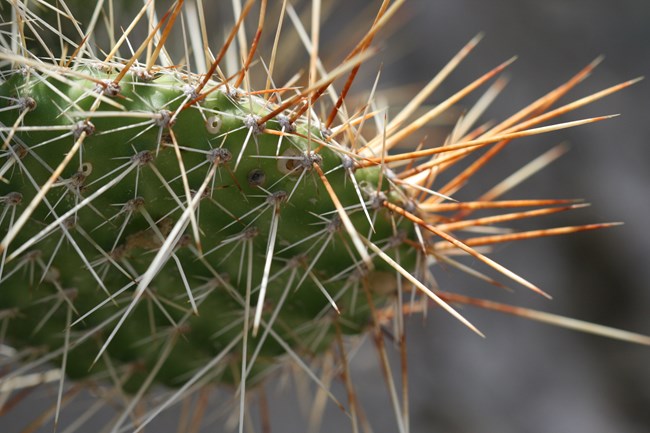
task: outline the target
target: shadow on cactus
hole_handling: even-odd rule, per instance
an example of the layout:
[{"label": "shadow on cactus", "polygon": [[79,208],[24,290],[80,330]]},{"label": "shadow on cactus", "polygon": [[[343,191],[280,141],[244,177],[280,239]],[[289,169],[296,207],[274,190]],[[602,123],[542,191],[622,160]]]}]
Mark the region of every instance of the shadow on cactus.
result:
[{"label": "shadow on cactus", "polygon": [[[249,43],[244,27],[254,2],[235,12],[240,17],[216,54],[207,46],[205,13],[192,2],[177,1],[158,19],[153,2],[147,2],[131,22],[115,23],[106,6],[98,2],[87,30],[74,26],[63,2],[42,18],[22,2],[12,4],[11,33],[3,38],[0,124],[2,140],[1,180],[0,309],[2,349],[11,368],[2,380],[2,401],[7,409],[22,399],[22,390],[50,381],[58,392],[54,409],[40,421],[57,420],[70,395],[66,384],[74,379],[110,389],[118,412],[110,431],[143,430],[160,412],[211,384],[226,385],[236,391],[236,424],[243,430],[246,400],[270,374],[289,361],[299,366],[350,418],[355,432],[362,422],[347,368],[346,336],[373,333],[393,404],[399,431],[408,432],[407,377],[392,378],[383,341],[386,326],[392,324],[400,352],[405,353],[403,317],[436,305],[479,335],[480,331],[450,305],[470,304],[644,344],[647,337],[441,291],[433,280],[431,264],[444,263],[496,286],[504,285],[463,263],[463,255],[540,294],[541,289],[485,256],[494,243],[607,227],[609,223],[511,233],[486,230],[494,224],[570,210],[582,205],[570,200],[500,200],[501,195],[536,169],[524,167],[512,178],[472,202],[455,201],[454,194],[513,139],[598,121],[608,116],[545,126],[541,124],[634,83],[629,81],[551,111],[552,105],[592,71],[596,61],[564,84],[496,126],[474,124],[503,85],[498,79],[466,115],[459,117],[445,143],[409,144],[413,135],[467,95],[499,75],[507,61],[425,113],[420,108],[442,80],[468,55],[480,38],[472,39],[448,65],[392,119],[372,99],[352,107],[348,90],[361,65],[375,54],[371,42],[402,3],[383,4],[365,35],[337,67],[327,71],[318,59],[318,27],[306,32],[292,6],[285,2],[270,13],[262,1],[255,35]],[[305,44],[310,60],[303,73],[284,85],[275,84],[274,68],[278,44],[284,38],[283,20],[290,20]],[[331,353],[348,392],[344,403],[329,391],[320,359]],[[276,38],[269,37],[269,56],[261,60],[260,37],[271,18],[278,19]],[[100,15],[107,21],[104,50],[93,36]],[[167,394],[141,409],[154,385],[165,385]],[[544,166],[562,152],[556,148],[536,159],[534,167]],[[189,48],[174,57],[172,40],[182,40]],[[445,185],[435,181],[442,172],[456,173]],[[51,364],[60,366],[49,376],[36,374]],[[474,211],[495,210],[495,215],[474,217]],[[262,91],[250,87],[256,81],[267,82]],[[136,44],[137,32],[147,35]]]}]

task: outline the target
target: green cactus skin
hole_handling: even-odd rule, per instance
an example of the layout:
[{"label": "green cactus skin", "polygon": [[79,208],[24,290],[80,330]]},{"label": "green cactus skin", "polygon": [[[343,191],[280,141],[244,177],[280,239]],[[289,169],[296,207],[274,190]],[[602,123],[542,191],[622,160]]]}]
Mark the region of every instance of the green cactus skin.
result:
[{"label": "green cactus skin", "polygon": [[[80,335],[101,325],[129,304],[139,279],[188,205],[182,172],[193,195],[211,175],[195,212],[203,254],[199,253],[189,223],[147,290],[155,293],[138,303],[106,349],[116,367],[136,365],[145,373],[153,368],[165,343],[175,331],[181,334],[155,380],[171,386],[183,384],[185,375],[203,365],[242,334],[247,283],[251,285],[249,319],[256,306],[273,225],[278,224],[262,319],[268,322],[276,309],[280,309],[273,325],[277,338],[248,339],[249,355],[262,345],[248,380],[253,383],[286,352],[276,341],[278,337],[298,353],[313,357],[327,349],[335,336],[334,320],[339,320],[344,333],[362,333],[371,321],[364,291],[354,279],[365,265],[355,253],[331,199],[311,164],[318,163],[326,175],[356,229],[399,252],[403,266],[415,266],[416,252],[401,241],[414,233],[385,209],[374,213],[374,233],[364,214],[348,170],[344,169],[345,155],[332,146],[313,151],[326,138],[319,129],[297,122],[294,134],[281,137],[262,131],[255,121],[272,109],[265,100],[230,90],[213,92],[198,105],[181,109],[193,96],[193,77],[163,70],[149,81],[130,73],[120,83],[119,95],[106,96],[123,107],[119,111],[102,101],[95,113],[87,113],[105,89],[93,82],[112,83],[115,76],[86,67],[75,70],[90,78],[78,78],[69,72],[65,84],[29,71],[16,72],[0,86],[0,96],[17,109],[2,112],[1,123],[12,126],[23,113],[22,131],[15,134],[13,148],[5,151],[4,164],[14,164],[4,175],[9,181],[0,186],[6,212],[24,207],[36,195],[35,185],[43,185],[83,131],[88,132],[77,157],[68,166],[11,245],[3,271],[0,309],[17,308],[22,314],[10,323],[9,339],[18,346],[62,347],[68,305],[80,316],[103,304],[71,329]],[[105,368],[103,359],[90,369],[98,351],[96,338],[89,338],[69,352],[66,373],[78,379]],[[372,167],[357,172],[363,191],[377,191],[378,168]],[[240,367],[241,343],[216,381],[232,382],[232,366]],[[387,303],[395,290],[374,292],[378,306]],[[282,121],[275,119],[264,124],[264,129],[282,131]],[[374,273],[388,271],[386,263],[374,259]],[[49,297],[60,299],[59,307],[52,311],[52,304],[37,301]],[[198,314],[193,314],[186,288],[192,291]],[[7,233],[13,221],[5,216],[1,229]],[[179,165],[171,132],[181,153],[183,169]],[[322,290],[330,294],[340,311],[338,315]],[[126,387],[137,389],[137,374]],[[77,209],[80,201],[92,197],[92,201]],[[106,337],[111,324],[100,331]],[[384,185],[384,194],[392,195]]]}]

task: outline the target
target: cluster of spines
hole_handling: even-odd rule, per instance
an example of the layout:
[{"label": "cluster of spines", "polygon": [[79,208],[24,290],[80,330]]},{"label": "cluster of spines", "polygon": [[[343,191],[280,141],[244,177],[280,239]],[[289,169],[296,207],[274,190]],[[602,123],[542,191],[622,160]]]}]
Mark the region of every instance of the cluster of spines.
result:
[{"label": "cluster of spines", "polygon": [[[115,425],[119,429],[154,380],[159,380],[176,355],[191,360],[194,352],[184,342],[188,337],[201,338],[201,320],[228,336],[205,365],[195,365],[182,373],[171,368],[164,374],[180,388],[152,414],[220,374],[239,384],[242,402],[245,394],[241,372],[266,363],[257,359],[262,340],[274,338],[278,354],[286,354],[322,387],[327,388],[306,365],[294,348],[299,347],[307,354],[322,351],[344,329],[357,331],[372,323],[401,432],[408,431],[408,413],[400,407],[382,343],[381,325],[391,318],[396,320],[401,351],[405,353],[401,315],[423,308],[426,303],[403,305],[405,288],[422,293],[472,328],[446,301],[468,303],[504,311],[509,309],[437,290],[428,273],[427,258],[444,262],[499,286],[492,278],[470,269],[452,257],[459,252],[470,255],[537,292],[544,292],[487,257],[478,247],[506,241],[605,227],[601,224],[460,239],[459,230],[572,209],[579,206],[564,200],[496,201],[509,187],[554,158],[557,150],[544,155],[536,167],[486,193],[475,202],[447,202],[456,192],[512,139],[602,120],[597,118],[545,127],[533,127],[632,84],[632,80],[551,111],[549,107],[590,73],[594,62],[565,84],[497,126],[471,128],[485,106],[480,103],[458,123],[445,146],[395,154],[395,147],[445,110],[501,72],[507,61],[410,123],[405,122],[476,44],[474,39],[393,119],[367,141],[359,131],[368,119],[381,115],[366,110],[334,127],[334,120],[344,112],[344,98],[360,64],[369,57],[372,38],[402,2],[383,3],[373,26],[340,67],[316,79],[317,44],[311,46],[310,83],[293,96],[273,104],[237,87],[246,83],[263,26],[266,2],[262,2],[257,32],[240,70],[228,80],[211,80],[253,3],[248,1],[232,31],[203,78],[155,65],[184,2],[178,1],[160,21],[130,59],[115,61],[115,46],[97,71],[72,57],[63,63],[76,66],[65,69],[3,53],[4,59],[26,66],[18,74],[37,77],[39,84],[60,96],[62,83],[79,93],[64,99],[69,108],[53,107],[52,123],[43,130],[29,124],[30,112],[43,105],[30,95],[10,95],[7,111],[20,113],[3,127],[4,157],[1,174],[6,180],[25,175],[32,197],[13,190],[2,195],[2,222],[8,230],[2,244],[3,282],[23,272],[33,286],[40,279],[55,290],[33,304],[55,301],[42,314],[44,318],[60,313],[66,326],[52,350],[37,363],[58,359],[69,373],[83,369],[68,368],[73,350],[91,351],[118,388],[126,384],[138,366],[130,366],[116,375],[104,353],[110,349],[119,360],[119,348],[150,345],[159,339],[147,372],[130,385],[136,395]],[[82,309],[78,306],[77,289],[64,286],[51,260],[68,242],[101,292]],[[107,134],[119,143],[136,142],[149,134],[147,149],[112,155],[126,161],[99,174],[97,164],[88,165],[89,145],[98,134]],[[285,324],[282,336],[273,325],[292,287],[310,283],[320,300],[317,311],[294,311],[296,322]],[[47,181],[34,181],[24,161],[40,157],[21,137],[38,136],[36,147],[61,142],[66,157],[57,167],[38,161],[47,170]],[[139,99],[149,86],[180,92],[160,105],[142,99],[137,103],[157,110],[125,114],[120,103],[125,94]],[[311,110],[334,80],[349,70],[349,79],[326,120],[321,124]],[[295,174],[291,189],[268,188],[268,170],[248,169],[246,164],[264,155],[281,174],[279,181]],[[233,316],[196,316],[213,293],[224,288]],[[233,230],[221,242],[207,249],[210,232],[203,201],[217,208],[222,218],[215,226]],[[487,146],[492,147],[448,183],[434,190],[435,176]],[[252,296],[285,279],[273,310],[262,320],[263,303],[256,304]],[[297,216],[291,207],[302,202],[301,225],[317,223],[315,231],[278,234],[279,224]],[[469,219],[472,212],[481,208],[506,208],[539,205],[540,210]],[[366,309],[357,321],[335,315],[340,295],[350,294],[350,307]],[[376,306],[369,286],[379,287],[386,280],[393,303]],[[314,267],[339,258],[348,264],[321,280]],[[200,285],[187,283],[186,263],[197,263],[205,273]],[[112,293],[104,284],[113,270],[118,270],[130,280]],[[98,245],[93,232],[111,227],[119,234],[105,248]],[[58,232],[50,257],[30,247]],[[250,200],[245,211],[227,206],[214,196],[238,190],[227,203]],[[231,117],[225,109],[206,110],[211,98],[222,98],[230,109],[246,109]],[[223,138],[197,149],[196,124],[206,133]],[[75,330],[88,316],[112,311],[90,330]],[[605,334],[611,331],[568,323],[519,311],[522,315]],[[149,197],[156,197],[163,189],[173,203],[163,203],[154,218]],[[238,270],[224,275],[210,257],[220,254]],[[94,206],[94,199],[101,196],[117,208],[110,217]],[[80,213],[99,215],[102,222],[85,231]],[[254,219],[266,213],[267,223],[234,230],[245,218]],[[164,286],[163,267],[178,291],[151,290],[149,284]],[[110,196],[117,185],[130,180],[134,194]],[[4,333],[19,313],[8,307],[2,311]],[[298,333],[315,334],[307,348],[288,337]],[[309,212],[312,198],[328,203],[329,212]],[[92,261],[74,245],[87,242],[97,259]],[[166,178],[155,166],[166,163],[176,175]],[[141,66],[136,61],[148,46],[154,54]],[[145,268],[135,269],[129,254],[147,261]],[[142,228],[127,235],[125,229],[138,217]],[[48,228],[29,228],[29,222],[43,222],[54,217]],[[10,247],[22,234],[29,234],[26,246]],[[264,95],[279,95],[292,87],[265,90]],[[195,120],[184,125],[180,113],[193,113]],[[350,410],[356,421],[356,404],[349,390]],[[233,180],[229,186],[213,183],[222,176]],[[639,336],[618,334],[619,338],[648,342]],[[153,308],[166,327],[147,316]],[[131,333],[119,328],[132,326],[132,341],[118,341]],[[334,294],[322,286],[338,281]],[[86,50],[86,39],[74,52],[80,55]],[[154,47],[151,42],[160,30],[163,35]],[[340,239],[339,248],[328,249],[334,239]],[[135,291],[135,299],[117,297]],[[101,186],[85,182],[92,175]],[[123,125],[105,127],[117,118]],[[302,245],[304,253],[287,254]],[[17,20],[20,31],[30,22]],[[485,98],[502,86],[498,81]],[[74,119],[72,127],[65,123],[68,114]],[[57,201],[49,205],[48,196],[57,196]],[[145,184],[156,185],[145,193]],[[35,326],[38,334],[45,320]],[[261,146],[269,154],[258,155]]]}]

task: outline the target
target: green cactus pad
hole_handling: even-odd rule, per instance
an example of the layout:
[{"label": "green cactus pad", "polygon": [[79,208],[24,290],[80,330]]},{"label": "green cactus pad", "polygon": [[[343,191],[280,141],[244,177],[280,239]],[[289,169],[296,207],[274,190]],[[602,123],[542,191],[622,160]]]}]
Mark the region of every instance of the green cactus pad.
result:
[{"label": "green cactus pad", "polygon": [[[392,252],[399,251],[402,266],[415,266],[416,251],[402,242],[414,233],[386,209],[371,209],[378,194],[406,200],[405,194],[378,185],[379,171],[375,166],[353,172],[346,151],[304,117],[291,124],[282,114],[260,125],[259,120],[276,107],[267,100],[224,86],[195,103],[197,78],[164,69],[145,80],[138,72],[129,73],[115,86],[115,76],[89,66],[65,71],[55,79],[27,69],[14,74],[1,85],[0,94],[9,109],[0,114],[5,138],[20,116],[20,126],[3,153],[3,234],[7,233],[78,140],[80,147],[5,252],[0,309],[16,308],[20,312],[7,331],[11,342],[17,346],[44,346],[52,350],[62,347],[66,328],[74,335],[75,346],[67,356],[67,373],[76,379],[103,371],[107,360],[104,356],[92,363],[117,323],[119,328],[105,350],[114,369],[150,372],[164,347],[172,338],[177,341],[155,379],[170,386],[183,384],[189,372],[199,369],[230,343],[242,337],[245,318],[252,324],[263,284],[265,292],[258,336],[247,338],[247,356],[256,355],[247,379],[253,383],[287,354],[283,344],[307,358],[327,350],[336,334],[334,320],[345,333],[361,333],[372,321],[360,275],[388,275],[388,290],[372,290],[377,305],[384,305],[395,293],[394,274],[382,260],[363,261],[314,165],[323,172],[356,230]],[[240,342],[214,380],[229,383],[238,379],[244,345]],[[361,195],[372,213],[372,228],[361,205]],[[137,389],[139,375],[134,373],[126,389]],[[144,287],[138,282],[151,271],[151,282]],[[162,255],[158,254],[169,236],[175,237]],[[133,301],[137,289],[145,290]],[[49,297],[57,302],[40,302]]]}]

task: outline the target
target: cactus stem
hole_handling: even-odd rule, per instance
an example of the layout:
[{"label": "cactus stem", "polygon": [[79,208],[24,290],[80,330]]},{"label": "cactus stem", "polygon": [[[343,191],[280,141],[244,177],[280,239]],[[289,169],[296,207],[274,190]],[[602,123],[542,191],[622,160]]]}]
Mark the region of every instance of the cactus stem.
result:
[{"label": "cactus stem", "polygon": [[148,286],[173,253],[173,248],[188,223],[189,214],[194,212],[197,208],[198,202],[214,175],[217,167],[213,165],[198,191],[193,198],[189,205],[183,212],[160,248],[144,274],[140,278],[138,285],[133,295],[133,299],[104,343],[92,364],[93,365],[97,362],[101,355],[106,349],[126,319],[140,299]]},{"label": "cactus stem", "polygon": [[[127,176],[130,172],[141,164],[137,158],[140,155],[135,155],[132,160],[114,169],[105,176],[109,176],[122,170],[122,172],[105,184],[92,194],[90,195],[60,216],[34,236],[26,241],[9,256],[8,260],[13,260],[33,245],[41,240],[56,228],[61,226],[66,219],[76,214],[77,211],[83,208],[95,199],[100,196]],[[3,241],[9,243],[13,237],[12,234],[16,227],[12,227],[13,230],[9,230]],[[21,216],[22,217],[29,211],[26,209]],[[75,144],[81,140],[81,138],[75,141]],[[33,202],[39,197],[38,193]],[[51,180],[54,176],[54,173],[50,178]]]}]

